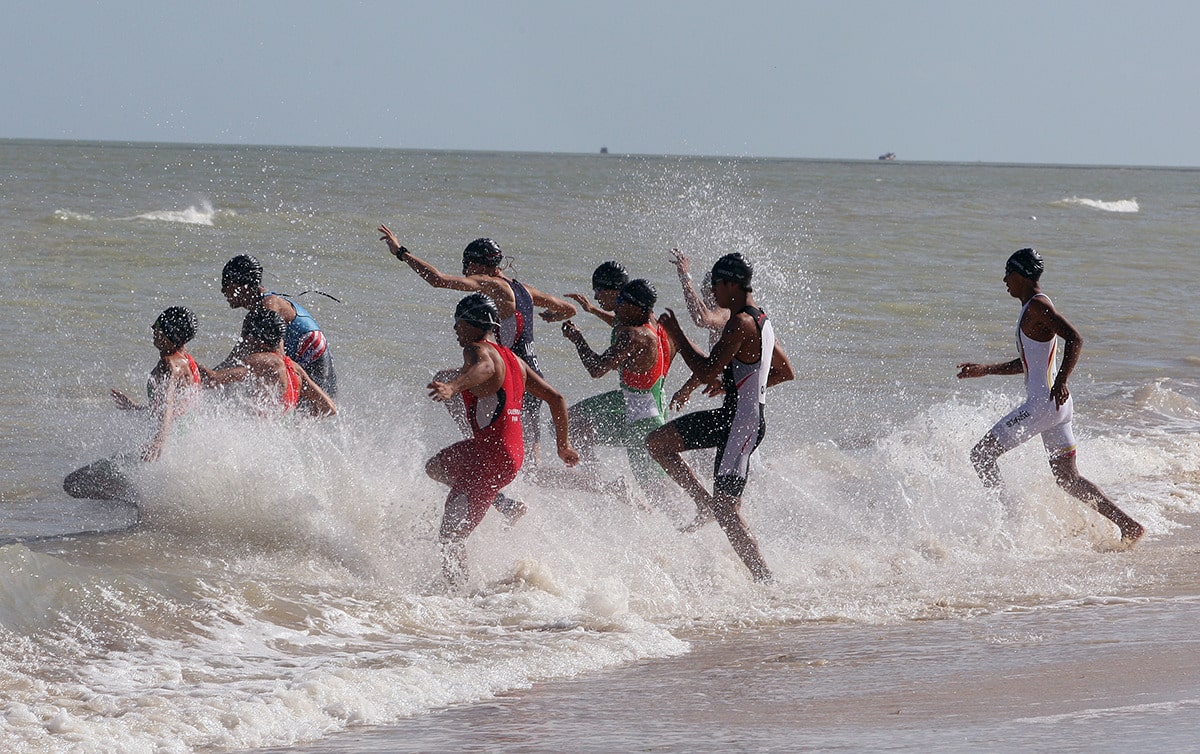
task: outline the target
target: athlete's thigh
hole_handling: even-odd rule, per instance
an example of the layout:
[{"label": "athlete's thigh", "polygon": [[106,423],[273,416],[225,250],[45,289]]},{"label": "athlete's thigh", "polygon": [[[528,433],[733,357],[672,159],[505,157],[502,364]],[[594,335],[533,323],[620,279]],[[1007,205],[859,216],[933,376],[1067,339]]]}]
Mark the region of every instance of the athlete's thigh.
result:
[{"label": "athlete's thigh", "polygon": [[730,412],[722,409],[713,409],[705,411],[694,412],[675,419],[664,426],[673,426],[681,439],[682,450],[694,450],[704,448],[720,447],[726,442],[731,424],[732,416]]}]

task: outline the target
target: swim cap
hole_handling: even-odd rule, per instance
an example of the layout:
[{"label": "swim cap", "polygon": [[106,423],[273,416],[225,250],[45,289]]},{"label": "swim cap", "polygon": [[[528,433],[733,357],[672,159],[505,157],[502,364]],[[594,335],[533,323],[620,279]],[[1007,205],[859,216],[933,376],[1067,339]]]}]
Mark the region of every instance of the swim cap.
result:
[{"label": "swim cap", "polygon": [[597,267],[592,275],[592,290],[600,289],[605,290],[618,290],[629,281],[628,273],[620,263],[615,261],[606,261]]},{"label": "swim cap", "polygon": [[248,255],[238,255],[228,261],[222,271],[222,287],[248,285],[256,286],[261,284],[263,276],[263,268],[256,258]]},{"label": "swim cap", "polygon": [[177,345],[183,345],[194,337],[198,328],[196,316],[188,307],[174,306],[163,311],[153,324],[153,328],[159,331],[169,340]]},{"label": "swim cap", "polygon": [[499,329],[500,319],[498,310],[492,299],[483,293],[473,293],[463,298],[455,308],[455,321],[461,320],[472,326],[485,330]]},{"label": "swim cap", "polygon": [[1040,254],[1031,248],[1023,248],[1012,254],[1006,262],[1006,272],[1013,271],[1035,282],[1039,279],[1044,270],[1044,261]]},{"label": "swim cap", "polygon": [[647,311],[653,309],[657,299],[657,295],[655,287],[645,279],[635,279],[622,286],[620,290],[618,300],[623,302],[627,302]]},{"label": "swim cap", "polygon": [[249,312],[243,321],[242,334],[243,339],[255,341],[276,348],[283,338],[287,327],[282,315],[272,309],[258,308]]},{"label": "swim cap", "polygon": [[462,257],[464,263],[477,263],[492,267],[498,267],[504,257],[498,244],[489,238],[480,238],[473,241],[464,249]]},{"label": "swim cap", "polygon": [[723,256],[717,260],[712,269],[711,274],[713,285],[722,280],[737,283],[748,292],[752,291],[751,284],[753,269],[748,260],[740,253],[735,252]]}]

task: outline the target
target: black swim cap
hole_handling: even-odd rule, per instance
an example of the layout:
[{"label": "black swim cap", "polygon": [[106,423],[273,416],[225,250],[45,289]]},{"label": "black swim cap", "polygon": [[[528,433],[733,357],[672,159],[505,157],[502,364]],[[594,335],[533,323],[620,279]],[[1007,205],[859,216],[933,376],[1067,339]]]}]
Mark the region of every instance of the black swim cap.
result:
[{"label": "black swim cap", "polygon": [[645,279],[635,279],[621,287],[619,294],[619,301],[627,302],[647,311],[653,309],[657,299],[657,293],[655,287]]},{"label": "black swim cap", "polygon": [[480,238],[473,241],[464,249],[462,257],[463,263],[477,263],[492,267],[498,267],[504,257],[497,243],[489,238]]},{"label": "black swim cap", "polygon": [[274,310],[263,308],[257,308],[250,311],[244,319],[242,330],[243,339],[258,342],[276,348],[283,338],[287,325],[282,316]]},{"label": "black swim cap", "polygon": [[263,277],[263,268],[257,259],[248,255],[238,255],[228,261],[223,268],[221,281],[223,289],[231,285],[260,285]]},{"label": "black swim cap", "polygon": [[153,324],[153,328],[159,331],[170,341],[180,346],[190,341],[195,335],[198,328],[196,316],[189,308],[178,306],[173,306],[163,311]]},{"label": "black swim cap", "polygon": [[1012,254],[1006,262],[1006,272],[1011,271],[1021,275],[1037,283],[1044,270],[1044,261],[1040,254],[1032,248],[1023,248]]},{"label": "black swim cap", "polygon": [[753,269],[748,260],[740,253],[735,252],[723,256],[717,260],[712,269],[711,276],[713,284],[723,280],[739,284],[748,292],[752,291],[751,284]]},{"label": "black swim cap", "polygon": [[455,310],[455,320],[461,320],[472,326],[485,330],[495,330],[499,328],[500,320],[498,309],[492,299],[483,293],[473,293],[460,300]]},{"label": "black swim cap", "polygon": [[628,273],[618,261],[606,261],[597,267],[592,275],[592,290],[618,290],[629,281]]}]

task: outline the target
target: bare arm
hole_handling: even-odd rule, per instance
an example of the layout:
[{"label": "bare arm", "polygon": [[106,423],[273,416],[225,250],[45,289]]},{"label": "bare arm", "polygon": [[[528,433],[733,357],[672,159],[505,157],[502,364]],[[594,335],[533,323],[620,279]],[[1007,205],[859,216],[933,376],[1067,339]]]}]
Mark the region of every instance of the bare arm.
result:
[{"label": "bare arm", "polygon": [[331,416],[337,413],[336,406],[331,398],[307,373],[302,367],[296,365],[297,374],[300,378],[299,404],[305,408],[312,415],[318,417]]},{"label": "bare arm", "polygon": [[148,444],[143,449],[141,458],[145,461],[154,461],[159,457],[178,409],[179,396],[185,385],[190,384],[192,379],[190,370],[180,364],[171,361],[171,371],[163,388],[164,392],[159,419],[159,425],[154,435]]},{"label": "bare arm", "polygon": [[571,445],[568,430],[568,410],[565,398],[543,378],[531,369],[522,361],[518,361],[524,374],[526,391],[545,402],[549,406],[556,436],[557,452],[559,456],[567,466],[575,466],[579,461],[579,454]]},{"label": "bare arm", "polygon": [[685,335],[673,311],[668,309],[659,317],[661,322],[676,345],[680,355],[696,377],[703,383],[712,383],[741,347],[746,335],[743,319],[749,321],[748,315],[731,317],[722,333],[721,337],[708,355],[703,354]]},{"label": "bare arm", "polygon": [[482,352],[481,344],[472,344],[463,348],[464,364],[456,376],[447,382],[429,382],[430,397],[435,401],[443,402],[466,390],[484,385],[498,376],[495,363]]},{"label": "bare arm", "polygon": [[1018,358],[1008,362],[985,364],[967,362],[958,364],[959,371],[957,375],[959,379],[979,377],[987,375],[1011,375],[1023,373],[1022,361]]},{"label": "bare arm", "polygon": [[619,328],[614,343],[602,354],[598,354],[592,350],[581,332],[573,322],[565,322],[562,326],[563,335],[575,345],[581,361],[591,377],[598,378],[622,365],[637,349],[626,328]]},{"label": "bare arm", "polygon": [[546,322],[557,322],[569,319],[577,314],[577,308],[567,301],[540,291],[532,287],[525,285],[535,305],[543,309],[539,316]]},{"label": "bare arm", "polygon": [[789,359],[777,340],[774,345],[770,366],[767,379],[767,387],[771,387],[782,382],[794,380],[795,374]]},{"label": "bare arm", "polygon": [[1055,337],[1061,337],[1065,343],[1061,364],[1051,387],[1051,394],[1059,407],[1063,405],[1070,395],[1067,382],[1077,363],[1082,350],[1082,338],[1078,331],[1044,298],[1035,298],[1030,304],[1026,315],[1027,323],[1022,323],[1027,335],[1043,342]]},{"label": "bare arm", "polygon": [[382,234],[381,238],[387,245],[390,252],[400,260],[406,262],[419,276],[433,287],[450,289],[471,292],[479,292],[481,288],[478,281],[466,276],[445,274],[436,269],[433,265],[416,257],[399,243],[394,233],[385,225],[381,225],[377,230]]},{"label": "bare arm", "polygon": [[677,249],[672,249],[673,259],[669,261],[676,266],[684,297],[690,315],[695,325],[708,330],[719,330],[723,328],[728,318],[721,309],[714,309],[707,306],[704,302],[702,297],[696,289],[689,271],[691,259]]}]

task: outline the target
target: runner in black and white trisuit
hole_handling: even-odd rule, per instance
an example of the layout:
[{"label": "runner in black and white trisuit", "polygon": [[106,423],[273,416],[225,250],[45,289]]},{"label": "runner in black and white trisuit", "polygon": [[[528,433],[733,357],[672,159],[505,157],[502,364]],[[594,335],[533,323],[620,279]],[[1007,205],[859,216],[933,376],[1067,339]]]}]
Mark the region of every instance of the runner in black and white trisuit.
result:
[{"label": "runner in black and white trisuit", "polygon": [[[707,385],[721,373],[726,396],[721,408],[689,414],[672,421],[647,436],[647,446],[652,456],[693,499],[699,513],[692,529],[715,517],[756,581],[771,581],[771,573],[739,511],[751,455],[765,433],[764,407],[766,387],[795,378],[789,361],[776,341],[770,322],[754,302],[751,285],[752,268],[741,254],[721,256],[712,269],[713,289],[718,305],[733,312],[724,330],[708,355],[703,354],[684,334],[674,313],[669,309],[659,318],[695,377]],[[717,446],[713,491],[710,495],[681,457],[681,451]]]},{"label": "runner in black and white trisuit", "polygon": [[[1031,248],[1023,248],[1011,255],[1006,264],[1004,281],[1010,295],[1023,302],[1016,329],[1017,359],[996,364],[960,363],[957,378],[972,378],[991,374],[1012,375],[1025,373],[1027,400],[1003,418],[978,442],[971,452],[971,461],[986,487],[1000,487],[1001,481],[997,460],[1001,455],[1039,434],[1050,457],[1050,465],[1059,486],[1112,521],[1119,529],[1123,546],[1130,546],[1144,534],[1143,527],[1123,511],[1094,484],[1079,474],[1076,463],[1076,444],[1072,429],[1073,403],[1067,384],[1082,349],[1082,340],[1078,332],[1053,306],[1038,284],[1045,265],[1041,255]],[[1057,344],[1061,336],[1065,346],[1062,361],[1056,372]]]}]

